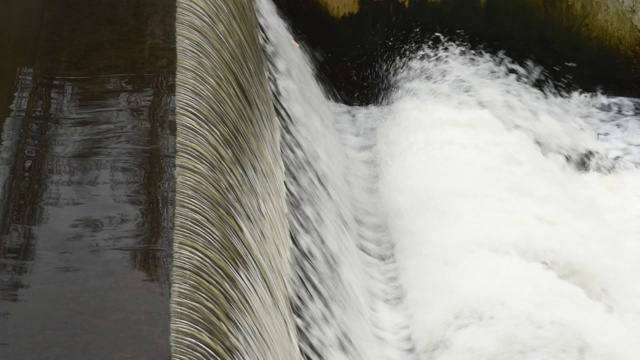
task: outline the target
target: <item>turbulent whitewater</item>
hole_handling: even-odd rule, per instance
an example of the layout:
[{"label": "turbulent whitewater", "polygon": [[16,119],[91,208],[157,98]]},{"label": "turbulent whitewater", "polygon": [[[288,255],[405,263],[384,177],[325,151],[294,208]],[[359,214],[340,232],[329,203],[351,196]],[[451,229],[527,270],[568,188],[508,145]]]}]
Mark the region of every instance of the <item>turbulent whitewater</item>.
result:
[{"label": "turbulent whitewater", "polygon": [[374,125],[378,113],[344,107],[329,101],[314,78],[310,61],[294,40],[272,4],[266,0],[258,2],[270,67],[272,90],[282,127],[282,154],[285,167],[289,224],[293,249],[293,271],[291,299],[297,326],[301,352],[306,359],[409,359],[413,357],[414,349],[404,309],[403,295],[385,216],[381,209],[377,186],[376,156],[372,150],[375,143]]},{"label": "turbulent whitewater", "polygon": [[637,280],[640,270],[640,173],[638,169],[639,101],[591,94],[561,94],[548,88],[545,92],[531,87],[540,69],[518,67],[503,58],[472,52],[463,47],[451,44],[425,50],[403,64],[384,120],[378,128],[378,151],[380,155],[381,187],[396,249],[419,353],[426,359],[637,359],[640,355],[640,284]]},{"label": "turbulent whitewater", "polygon": [[[301,342],[309,348],[302,352],[315,359],[637,359],[640,355],[640,228],[640,156],[640,101],[579,92],[563,93],[543,78],[543,70],[531,64],[517,65],[503,55],[491,55],[448,42],[430,45],[393,65],[394,90],[385,96],[383,105],[355,109],[329,102],[313,79],[309,61],[269,8],[262,3],[263,23],[272,45],[270,56],[276,69],[277,96],[286,115],[284,147],[289,205],[295,219],[290,221],[297,249],[293,294]],[[339,346],[347,338],[349,347]]]},{"label": "turbulent whitewater", "polygon": [[[252,2],[180,1],[178,16],[178,179],[172,325],[174,354],[181,358],[352,360],[443,360],[640,359],[640,100],[560,90],[544,77],[544,70],[530,63],[518,65],[502,54],[492,55],[441,39],[388,65],[392,89],[371,107],[349,107],[330,99],[315,78],[313,64],[268,0],[257,0],[258,22],[249,10]],[[223,32],[211,30],[221,21],[228,25]]]}]

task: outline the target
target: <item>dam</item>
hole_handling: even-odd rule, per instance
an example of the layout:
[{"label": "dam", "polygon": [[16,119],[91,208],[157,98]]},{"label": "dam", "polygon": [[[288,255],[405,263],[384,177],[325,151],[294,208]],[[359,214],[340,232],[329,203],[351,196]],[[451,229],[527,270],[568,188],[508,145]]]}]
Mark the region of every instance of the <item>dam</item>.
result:
[{"label": "dam", "polygon": [[[114,2],[103,12],[66,0],[58,7],[36,1],[14,12],[44,19],[11,39],[3,64],[3,100],[8,113],[1,126],[0,359],[391,359],[637,359],[640,354],[640,287],[635,279],[640,272],[640,189],[640,100],[633,33],[584,33],[567,18],[568,33],[557,23],[542,46],[514,43],[518,21],[499,25],[506,35],[492,37],[491,16],[505,15],[502,1],[472,2],[479,20],[472,27],[460,25],[472,12],[441,15],[464,2],[352,1],[191,0]],[[634,30],[638,7],[633,1],[618,2],[606,11],[625,14],[624,28]],[[603,1],[584,2],[584,24],[599,23],[585,14],[605,14]],[[394,25],[408,19],[421,30]],[[417,10],[435,13],[415,21]],[[113,26],[113,13],[125,20]]]}]

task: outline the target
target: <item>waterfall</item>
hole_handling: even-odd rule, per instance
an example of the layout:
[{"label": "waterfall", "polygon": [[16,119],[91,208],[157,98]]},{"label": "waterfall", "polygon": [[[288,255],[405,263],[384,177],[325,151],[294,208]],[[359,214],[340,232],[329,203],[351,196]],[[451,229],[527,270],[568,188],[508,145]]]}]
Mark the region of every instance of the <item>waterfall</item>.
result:
[{"label": "waterfall", "polygon": [[280,135],[268,88],[266,63],[259,42],[257,17],[252,1],[185,1],[177,4],[177,42],[178,60],[176,102],[177,109],[176,202],[171,310],[171,338],[173,359],[299,359],[294,333],[287,284],[290,272],[288,233],[285,214],[283,166],[279,151]]},{"label": "waterfall", "polygon": [[495,359],[636,359],[640,354],[636,339],[640,334],[640,287],[635,279],[640,273],[640,187],[640,141],[640,100],[561,90],[534,64],[517,64],[504,55],[490,54],[440,38],[388,65],[391,88],[379,104],[355,108],[333,101],[319,84],[304,45],[296,41],[270,1],[182,0],[178,2],[177,147],[177,187],[172,302],[172,346],[175,359],[301,359],[318,360]]}]

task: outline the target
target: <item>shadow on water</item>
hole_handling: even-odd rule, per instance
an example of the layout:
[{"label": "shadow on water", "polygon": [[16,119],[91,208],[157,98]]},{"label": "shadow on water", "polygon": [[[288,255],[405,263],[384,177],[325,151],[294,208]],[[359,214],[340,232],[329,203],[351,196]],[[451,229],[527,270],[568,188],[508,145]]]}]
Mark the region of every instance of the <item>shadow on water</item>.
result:
[{"label": "shadow on water", "polygon": [[169,359],[168,333],[169,269],[173,214],[175,133],[174,102],[175,45],[174,40],[175,0],[101,0],[97,1],[65,0],[9,0],[0,15],[0,359]]}]

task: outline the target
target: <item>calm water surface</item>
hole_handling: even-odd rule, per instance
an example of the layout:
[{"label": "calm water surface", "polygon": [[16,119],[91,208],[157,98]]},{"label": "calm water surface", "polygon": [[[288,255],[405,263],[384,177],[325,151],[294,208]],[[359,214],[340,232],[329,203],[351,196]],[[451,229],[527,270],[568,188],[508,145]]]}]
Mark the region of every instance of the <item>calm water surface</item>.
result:
[{"label": "calm water surface", "polygon": [[174,0],[7,0],[0,15],[0,360],[45,359],[169,359],[168,329],[169,273],[173,200],[174,136],[174,6]]}]

